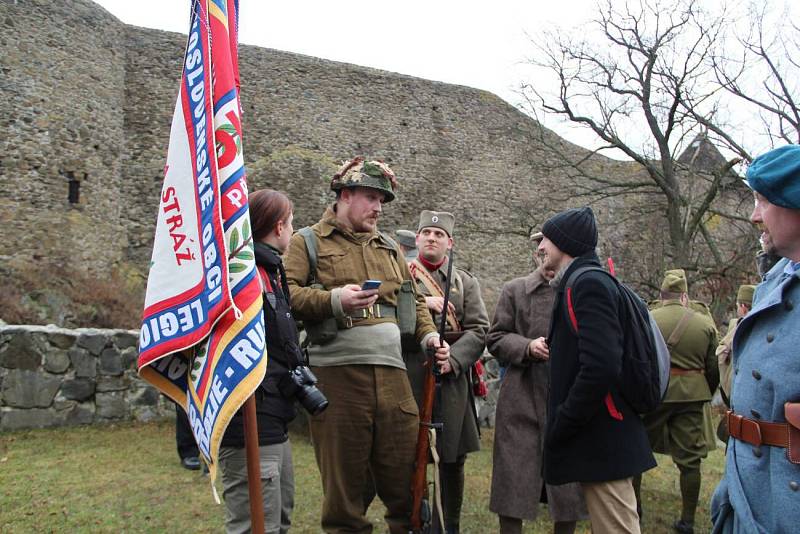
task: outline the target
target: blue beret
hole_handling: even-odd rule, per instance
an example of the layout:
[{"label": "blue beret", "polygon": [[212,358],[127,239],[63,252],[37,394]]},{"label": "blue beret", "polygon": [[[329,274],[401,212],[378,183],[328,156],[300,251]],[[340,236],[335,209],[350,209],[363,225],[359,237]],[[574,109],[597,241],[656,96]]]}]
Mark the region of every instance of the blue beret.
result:
[{"label": "blue beret", "polygon": [[754,159],[747,171],[746,178],[748,185],[755,191],[761,194],[772,204],[790,209],[800,210],[800,145],[786,145],[768,152]]}]

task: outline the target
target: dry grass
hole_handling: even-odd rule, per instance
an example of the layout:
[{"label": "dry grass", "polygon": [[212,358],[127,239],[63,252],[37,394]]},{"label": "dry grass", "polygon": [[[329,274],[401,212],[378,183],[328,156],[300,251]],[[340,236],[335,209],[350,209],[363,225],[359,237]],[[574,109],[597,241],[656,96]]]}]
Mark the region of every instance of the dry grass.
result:
[{"label": "dry grass", "polygon": [[[172,423],[127,424],[7,433],[0,437],[0,533],[49,532],[222,532],[223,507],[214,504],[208,478],[180,468],[175,450],[174,429]],[[469,455],[462,527],[464,533],[497,532],[497,519],[488,509],[493,431],[483,431],[483,451]],[[659,455],[659,467],[645,476],[643,490],[647,515],[644,533],[666,533],[681,507],[677,480],[677,470],[668,458]],[[297,493],[293,533],[318,533],[321,491],[312,449],[303,435],[294,435],[293,440]],[[722,473],[723,451],[715,451],[703,465],[704,478],[697,526],[709,525],[708,503],[713,490]],[[525,526],[525,533],[549,533],[552,528],[544,512],[538,521]],[[382,506],[376,501],[368,513],[378,532],[382,532]],[[588,524],[581,524],[578,532],[589,532]]]}]

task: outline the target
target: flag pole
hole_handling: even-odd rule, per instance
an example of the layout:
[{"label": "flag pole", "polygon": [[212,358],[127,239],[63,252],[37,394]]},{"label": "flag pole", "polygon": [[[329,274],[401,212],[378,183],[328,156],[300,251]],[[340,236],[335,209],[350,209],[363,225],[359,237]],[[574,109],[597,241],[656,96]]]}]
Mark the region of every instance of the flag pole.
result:
[{"label": "flag pole", "polygon": [[246,458],[250,507],[251,527],[252,534],[264,534],[264,514],[262,493],[258,435],[256,414],[255,393],[245,401],[244,410],[244,425]]}]

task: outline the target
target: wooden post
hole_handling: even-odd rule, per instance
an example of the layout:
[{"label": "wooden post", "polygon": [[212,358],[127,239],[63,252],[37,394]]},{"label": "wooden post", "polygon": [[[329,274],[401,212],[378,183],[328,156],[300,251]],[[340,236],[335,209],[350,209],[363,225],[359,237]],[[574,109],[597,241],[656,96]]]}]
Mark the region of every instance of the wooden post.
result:
[{"label": "wooden post", "polygon": [[258,435],[256,414],[255,393],[246,400],[244,407],[244,422],[245,444],[250,508],[251,526],[251,534],[264,534],[264,514],[261,481],[261,476]]}]

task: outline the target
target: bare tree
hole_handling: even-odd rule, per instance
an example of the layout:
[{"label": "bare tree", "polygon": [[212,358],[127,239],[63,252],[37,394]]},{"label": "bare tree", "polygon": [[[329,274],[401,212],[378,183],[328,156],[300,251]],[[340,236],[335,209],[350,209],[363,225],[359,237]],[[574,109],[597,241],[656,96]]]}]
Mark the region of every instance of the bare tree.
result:
[{"label": "bare tree", "polygon": [[[591,27],[571,32],[556,30],[533,40],[537,54],[531,61],[557,83],[553,93],[532,82],[522,86],[529,112],[551,114],[591,131],[602,144],[598,149],[577,158],[573,149],[542,135],[542,142],[558,156],[562,170],[574,179],[567,194],[585,196],[594,201],[604,198],[626,197],[625,212],[647,223],[653,234],[667,234],[663,242],[663,263],[685,268],[701,279],[729,268],[743,247],[730,247],[725,239],[742,239],[742,232],[755,242],[748,224],[720,226],[720,219],[729,213],[739,218],[736,209],[747,194],[732,169],[750,155],[726,129],[721,117],[720,90],[712,55],[726,28],[724,14],[705,13],[694,0],[669,3],[644,0],[622,3],[606,0]],[[625,168],[610,175],[596,156],[613,150],[633,161]],[[698,158],[704,141],[723,147],[732,157]]]},{"label": "bare tree", "polygon": [[792,12],[788,3],[781,9],[776,9],[776,2],[750,5],[746,16],[731,28],[730,34],[720,43],[711,59],[716,79],[721,86],[738,100],[756,111],[761,123],[762,134],[766,136],[770,146],[787,143],[800,143],[800,80],[797,75],[800,70],[800,26],[793,22]]}]

